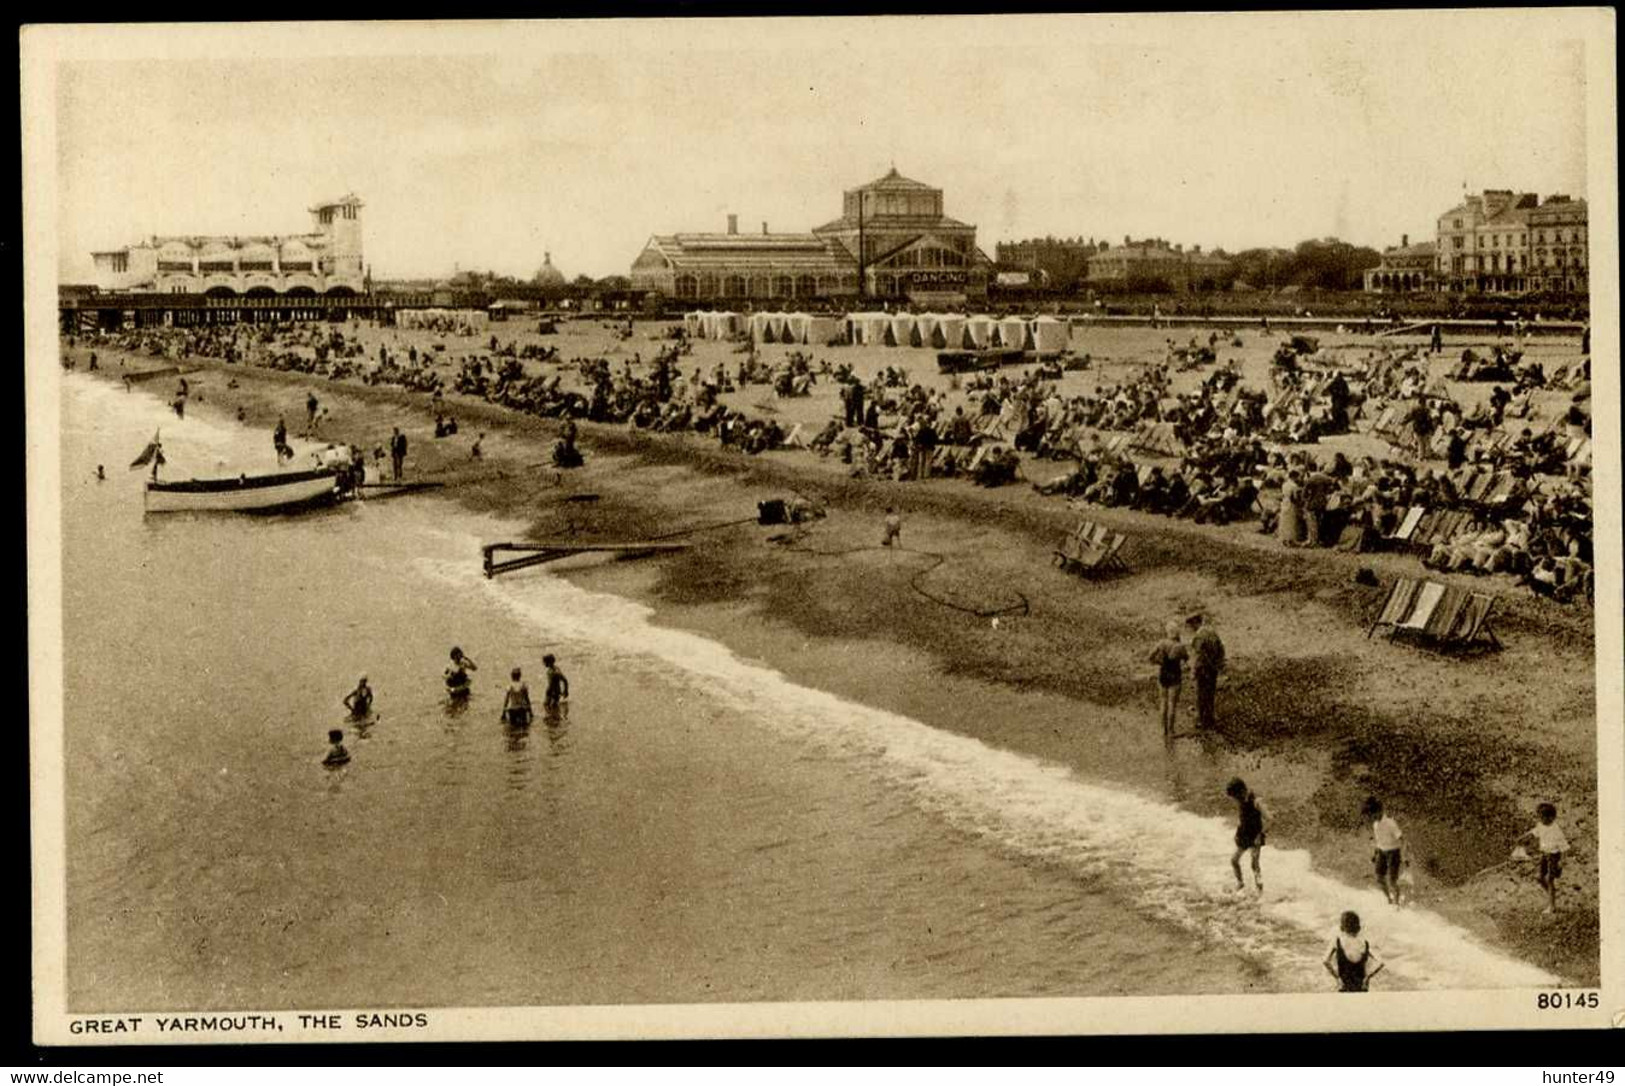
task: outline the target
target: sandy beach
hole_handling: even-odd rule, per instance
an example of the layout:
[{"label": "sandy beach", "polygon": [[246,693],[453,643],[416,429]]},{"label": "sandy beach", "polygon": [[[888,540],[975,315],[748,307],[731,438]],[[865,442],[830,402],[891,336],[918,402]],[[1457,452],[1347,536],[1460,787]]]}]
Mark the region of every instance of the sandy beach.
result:
[{"label": "sandy beach", "polygon": [[[445,482],[426,496],[530,522],[532,538],[645,539],[680,532],[691,549],[671,557],[621,562],[581,557],[550,566],[576,583],[645,602],[661,624],[702,633],[800,683],[1129,786],[1173,791],[1183,806],[1203,814],[1227,814],[1224,780],[1239,774],[1271,804],[1272,841],[1309,850],[1320,868],[1358,885],[1371,883],[1369,835],[1358,808],[1366,794],[1380,794],[1405,827],[1416,871],[1415,899],[1489,941],[1581,985],[1597,982],[1596,728],[1592,614],[1516,588],[1509,577],[1457,579],[1496,596],[1501,653],[1447,656],[1366,632],[1394,576],[1424,573],[1414,556],[1285,550],[1250,522],[1217,528],[1117,509],[1075,509],[1029,484],[1062,473],[1067,462],[1024,464],[1025,482],[987,491],[960,480],[897,483],[851,477],[838,458],[779,450],[758,457],[723,449],[702,434],[648,434],[628,427],[581,423],[585,467],[560,473],[548,463],[559,425],[448,394],[445,406],[460,421],[455,438],[433,439],[428,397],[388,387],[191,358],[189,409],[234,417],[269,434],[280,415],[296,429],[309,390],[326,409],[317,437],[369,449],[384,444],[393,426],[409,434],[408,479]],[[1167,618],[1202,610],[1225,641],[1231,666],[1220,689],[1216,731],[1197,732],[1193,716],[1172,758],[1164,752],[1146,657]],[[432,351],[455,374],[458,358],[485,353],[488,335],[556,346],[572,378],[572,358],[652,359],[667,325],[641,322],[621,341],[607,321],[576,321],[540,338],[527,325],[496,325],[477,338],[361,327],[374,357],[378,341]],[[1504,861],[1538,802],[1553,798],[1577,848],[1566,861],[1563,912],[1547,918],[1531,871]],[[1180,330],[1080,330],[1072,348],[1095,367],[1066,375],[1064,396],[1124,379]],[[1097,583],[1073,578],[1053,566],[1050,552],[1082,514],[1127,534],[1131,574]],[[724,398],[750,414],[803,423],[810,436],[838,407],[832,381],[816,384],[812,397],[776,401],[767,385],[751,385]],[[798,348],[867,376],[890,364],[908,370],[912,381],[941,382],[929,349]],[[757,502],[800,493],[829,515],[802,530],[739,523],[755,516]],[[1277,338],[1245,333],[1220,359],[1234,358],[1257,387]],[[1578,359],[1577,343],[1532,340],[1526,357],[1545,360],[1548,369]],[[701,343],[681,367],[732,367],[732,345]],[[886,507],[903,513],[902,549],[878,547]],[[1366,436],[1324,442],[1320,452],[1384,453]],[[100,355],[106,378],[158,361]],[[1353,334],[1325,339],[1352,352],[1376,342]],[[1468,405],[1492,386],[1451,384]],[[1563,393],[1541,393],[1540,407],[1550,419]],[[1372,568],[1382,587],[1357,584],[1357,569]],[[768,361],[797,348],[764,347]]]}]

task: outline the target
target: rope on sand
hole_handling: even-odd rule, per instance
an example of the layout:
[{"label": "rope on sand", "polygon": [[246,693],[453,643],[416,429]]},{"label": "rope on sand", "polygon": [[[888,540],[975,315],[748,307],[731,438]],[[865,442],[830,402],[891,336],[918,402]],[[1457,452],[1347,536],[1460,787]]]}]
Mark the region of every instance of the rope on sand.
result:
[{"label": "rope on sand", "polygon": [[788,538],[780,537],[781,544],[787,549],[822,557],[841,557],[868,551],[892,550],[927,558],[933,561],[912,575],[908,583],[910,588],[925,599],[956,611],[980,618],[991,618],[1013,614],[1030,615],[1030,601],[1023,593],[1013,590],[1018,602],[1001,607],[991,608],[976,608],[965,605],[926,590],[921,583],[925,577],[947,562],[947,556],[936,552],[898,546],[863,545],[837,550],[818,550],[802,543],[809,532],[804,528],[796,528]]}]

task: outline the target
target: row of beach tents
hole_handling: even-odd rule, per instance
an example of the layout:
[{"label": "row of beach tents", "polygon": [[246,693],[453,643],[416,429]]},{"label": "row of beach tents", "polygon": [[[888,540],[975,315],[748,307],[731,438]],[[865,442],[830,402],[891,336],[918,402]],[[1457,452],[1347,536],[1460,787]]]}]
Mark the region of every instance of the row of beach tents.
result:
[{"label": "row of beach tents", "polygon": [[971,349],[1004,348],[1046,353],[1064,351],[1070,339],[1070,324],[1051,316],[997,318],[985,315],[968,316],[951,314],[855,313],[842,317],[776,312],[745,314],[722,311],[697,311],[685,314],[685,329],[692,338],[727,339],[749,335],[755,342],[824,345],[841,339],[856,345],[908,346],[941,349]]}]

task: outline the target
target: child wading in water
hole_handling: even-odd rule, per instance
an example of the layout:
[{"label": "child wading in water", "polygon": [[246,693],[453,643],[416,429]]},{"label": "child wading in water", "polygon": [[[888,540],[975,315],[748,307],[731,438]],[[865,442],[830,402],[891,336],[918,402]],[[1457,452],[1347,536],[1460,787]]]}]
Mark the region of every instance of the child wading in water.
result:
[{"label": "child wading in water", "polygon": [[520,668],[514,668],[511,673],[512,682],[506,693],[502,713],[502,720],[511,727],[526,727],[531,723],[532,709],[528,688],[522,679],[522,672]]},{"label": "child wading in water", "polygon": [[343,744],[343,731],[339,729],[331,729],[328,733],[328,739],[331,746],[323,761],[324,766],[334,767],[344,765],[350,760],[350,756]]},{"label": "child wading in water", "polygon": [[1562,853],[1569,847],[1562,829],[1556,824],[1557,808],[1551,803],[1541,803],[1536,809],[1540,821],[1530,830],[1520,836],[1519,841],[1534,837],[1541,850],[1538,883],[1547,892],[1549,904],[1543,912],[1549,914],[1556,912],[1556,882],[1561,874]]},{"label": "child wading in water", "polygon": [[471,691],[471,683],[467,672],[478,670],[475,662],[458,647],[453,647],[450,652],[450,663],[445,674],[445,682],[449,695],[455,698],[467,696]]},{"label": "child wading in water", "polygon": [[357,688],[345,696],[342,703],[350,711],[352,718],[359,720],[368,716],[371,711],[373,700],[373,692],[369,686],[367,678],[363,676],[359,680]]},{"label": "child wading in water", "polygon": [[1244,853],[1251,852],[1251,863],[1256,889],[1260,895],[1263,891],[1260,858],[1261,849],[1265,843],[1265,810],[1255,795],[1240,778],[1233,778],[1226,787],[1226,794],[1239,804],[1239,821],[1235,836],[1236,849],[1231,860],[1238,891],[1246,889],[1240,862]]},{"label": "child wading in water", "polygon": [[1384,966],[1366,939],[1360,938],[1361,924],[1359,916],[1350,910],[1341,915],[1340,929],[1323,963],[1330,974],[1339,981],[1339,992],[1363,992],[1368,990],[1370,981]]},{"label": "child wading in water", "polygon": [[560,702],[569,698],[569,683],[563,673],[557,668],[554,655],[548,654],[542,659],[547,673],[547,684],[544,696],[544,707],[551,709],[559,708]]}]

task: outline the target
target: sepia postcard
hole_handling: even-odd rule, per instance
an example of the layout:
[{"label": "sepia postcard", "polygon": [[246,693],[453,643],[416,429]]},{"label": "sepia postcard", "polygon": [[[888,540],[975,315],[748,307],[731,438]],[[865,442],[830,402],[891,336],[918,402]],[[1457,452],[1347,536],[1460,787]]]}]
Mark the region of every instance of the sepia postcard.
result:
[{"label": "sepia postcard", "polygon": [[1625,1026],[1617,164],[1614,12],[1545,10],[25,26],[22,35],[35,1043],[53,1045],[1602,1028]]}]

